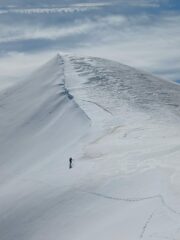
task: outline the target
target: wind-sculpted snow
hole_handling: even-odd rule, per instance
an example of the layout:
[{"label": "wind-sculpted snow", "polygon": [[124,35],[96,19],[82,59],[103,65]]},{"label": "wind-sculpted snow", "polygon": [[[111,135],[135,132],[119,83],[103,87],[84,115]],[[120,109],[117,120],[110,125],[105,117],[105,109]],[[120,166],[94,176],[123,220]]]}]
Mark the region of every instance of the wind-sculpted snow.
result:
[{"label": "wind-sculpted snow", "polygon": [[[180,184],[180,166],[179,162],[180,150],[180,129],[179,124],[180,86],[154,77],[118,63],[102,59],[87,57],[79,57],[65,54],[57,56],[22,82],[11,88],[1,91],[0,96],[0,211],[0,240],[91,240],[101,239],[152,240],[165,239],[180,240]],[[69,157],[73,157],[73,168],[69,169]]]},{"label": "wind-sculpted snow", "polygon": [[[172,114],[175,115],[180,116],[180,86],[171,82],[166,81],[156,78],[155,77],[118,63],[102,59],[95,58],[71,57],[70,61],[78,75],[87,80],[83,83],[89,88],[88,94],[92,98],[97,100],[97,103],[102,104],[103,102],[107,109],[110,109],[116,115],[120,113],[123,105],[126,104],[128,108],[135,109],[148,114],[154,117],[165,118],[169,118]],[[93,91],[90,90],[93,88]]]}]

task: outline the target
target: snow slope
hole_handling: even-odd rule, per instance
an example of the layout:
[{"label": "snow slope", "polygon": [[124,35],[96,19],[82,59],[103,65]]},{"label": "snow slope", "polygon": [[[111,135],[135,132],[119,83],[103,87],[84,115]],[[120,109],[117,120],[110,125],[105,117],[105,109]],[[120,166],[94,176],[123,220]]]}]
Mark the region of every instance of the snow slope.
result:
[{"label": "snow slope", "polygon": [[[180,129],[179,124],[180,114],[180,85],[159,79],[124,65],[104,59],[66,55],[58,55],[38,70],[27,79],[0,93],[0,151],[1,155],[0,164],[0,228],[1,240],[80,240],[101,239],[105,240],[114,239],[130,240],[139,239],[155,240],[162,239],[180,240],[180,166],[179,162],[180,150]],[[73,169],[68,170],[68,159],[71,155],[75,159]]]}]

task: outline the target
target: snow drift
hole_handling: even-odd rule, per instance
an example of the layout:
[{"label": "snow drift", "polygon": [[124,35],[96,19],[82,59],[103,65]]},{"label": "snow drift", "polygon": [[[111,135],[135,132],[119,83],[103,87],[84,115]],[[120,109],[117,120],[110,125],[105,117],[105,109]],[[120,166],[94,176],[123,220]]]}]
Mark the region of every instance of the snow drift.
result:
[{"label": "snow drift", "polygon": [[[179,124],[180,114],[180,86],[170,82],[162,80],[124,65],[104,59],[66,55],[58,55],[21,83],[0,93],[0,101],[1,105],[0,114],[0,154],[0,232],[2,240],[33,240],[110,239],[125,239],[129,240],[140,239],[180,239],[180,194],[179,190],[180,170],[179,158],[180,150],[180,129]],[[68,157],[75,158],[73,170],[68,169]]]}]

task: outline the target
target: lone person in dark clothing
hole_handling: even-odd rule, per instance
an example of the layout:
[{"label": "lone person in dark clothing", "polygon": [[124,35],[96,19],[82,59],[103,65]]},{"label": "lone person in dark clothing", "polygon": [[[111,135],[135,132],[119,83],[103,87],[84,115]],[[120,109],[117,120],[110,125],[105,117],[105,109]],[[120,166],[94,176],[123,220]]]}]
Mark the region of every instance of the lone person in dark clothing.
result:
[{"label": "lone person in dark clothing", "polygon": [[69,169],[72,168],[72,162],[73,160],[70,156],[69,161]]}]

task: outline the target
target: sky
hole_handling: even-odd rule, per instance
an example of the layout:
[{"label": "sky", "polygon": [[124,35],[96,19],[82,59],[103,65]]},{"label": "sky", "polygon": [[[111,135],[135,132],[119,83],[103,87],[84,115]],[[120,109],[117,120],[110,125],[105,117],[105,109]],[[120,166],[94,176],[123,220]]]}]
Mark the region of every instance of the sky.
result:
[{"label": "sky", "polygon": [[123,0],[101,1],[63,0],[59,1],[55,0],[0,0],[0,81],[1,87],[10,85],[23,77],[47,61],[58,53],[72,53],[82,55],[101,57],[118,61],[169,80],[180,81],[180,1],[176,0]]}]

